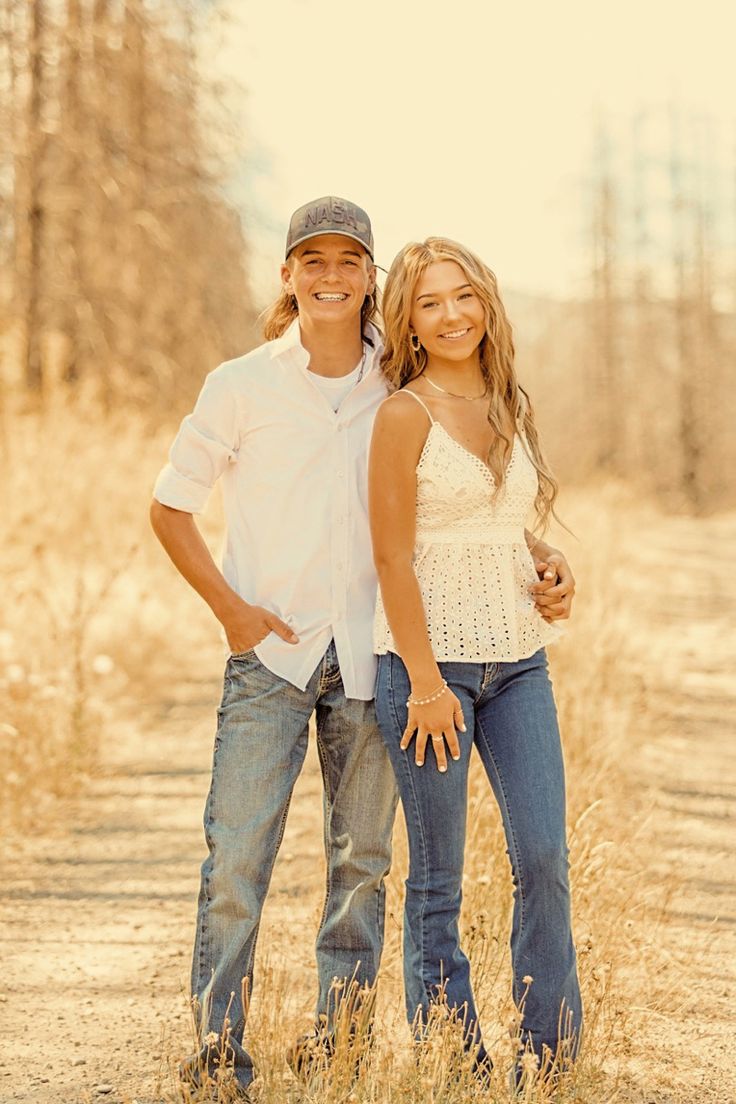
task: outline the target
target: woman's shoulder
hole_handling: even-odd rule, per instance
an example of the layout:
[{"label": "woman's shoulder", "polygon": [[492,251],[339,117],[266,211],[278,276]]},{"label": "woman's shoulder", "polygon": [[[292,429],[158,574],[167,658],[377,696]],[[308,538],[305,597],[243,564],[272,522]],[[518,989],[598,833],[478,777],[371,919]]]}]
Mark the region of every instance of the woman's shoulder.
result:
[{"label": "woman's shoulder", "polygon": [[380,405],[378,415],[384,425],[405,428],[426,426],[433,421],[432,416],[427,405],[412,387],[408,385],[391,393]]},{"label": "woman's shoulder", "polygon": [[382,458],[391,465],[394,475],[401,470],[414,471],[431,430],[432,422],[418,402],[408,396],[412,393],[403,388],[384,399],[377,412],[372,441],[372,454],[375,460]]}]

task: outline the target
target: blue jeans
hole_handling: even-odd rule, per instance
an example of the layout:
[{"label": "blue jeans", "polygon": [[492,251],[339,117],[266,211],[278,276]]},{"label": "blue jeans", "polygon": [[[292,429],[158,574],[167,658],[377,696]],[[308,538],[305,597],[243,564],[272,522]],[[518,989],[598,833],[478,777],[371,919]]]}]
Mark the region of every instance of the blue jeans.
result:
[{"label": "blue jeans", "polygon": [[374,984],[383,944],[384,878],[390,866],[390,841],[397,800],[394,776],[375,720],[374,703],[346,698],[333,643],[303,692],[268,670],[251,651],[228,659],[215,743],[211,786],[205,809],[204,824],[209,853],[202,868],[192,974],[192,995],[197,999],[200,1052],[185,1063],[184,1070],[196,1076],[196,1069],[218,1064],[220,1047],[204,1042],[209,1033],[228,1037],[237,1081],[246,1087],[253,1078],[252,1061],[242,1044],[246,1015],[242,990],[250,993],[259,920],[285,826],[292,790],[306,756],[310,715],[316,710],[318,749],[324,784],[324,840],[327,859],[326,898],[316,944],[319,985],[316,1019],[328,1029],[335,1012],[334,979],[354,979],[359,986]]},{"label": "blue jeans", "polygon": [[[477,1050],[478,1060],[485,1058],[471,984],[469,963],[459,944],[458,919],[460,913],[466,828],[468,767],[473,743],[479,753],[501,813],[515,886],[511,939],[514,1000],[520,1005],[523,997],[522,1041],[542,1057],[544,1045],[555,1054],[561,1035],[573,1056],[579,1041],[582,1013],[571,928],[565,817],[565,782],[557,716],[543,648],[527,660],[503,663],[440,662],[440,671],[462,704],[467,732],[458,733],[462,757],[455,763],[448,753],[448,773],[440,773],[429,745],[424,767],[415,766],[413,741],[405,753],[398,747],[406,724],[410,681],[402,660],[391,652],[379,658],[376,700],[378,720],[397,778],[408,831],[410,860],[406,890],[404,936],[404,965],[407,1014],[421,1032],[431,1004],[441,995],[464,1023],[466,1046]],[[528,974],[533,980],[529,987],[522,981]]]}]

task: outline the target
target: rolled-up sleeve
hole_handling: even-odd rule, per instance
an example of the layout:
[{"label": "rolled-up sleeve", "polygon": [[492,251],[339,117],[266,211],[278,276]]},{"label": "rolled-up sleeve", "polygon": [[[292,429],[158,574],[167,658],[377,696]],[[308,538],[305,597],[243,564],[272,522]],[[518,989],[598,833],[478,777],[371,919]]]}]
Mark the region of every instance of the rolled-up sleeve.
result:
[{"label": "rolled-up sleeve", "polygon": [[192,413],[185,417],[170,450],[169,461],[159,474],[152,494],[161,504],[196,515],[204,509],[215,482],[228,465],[236,460],[238,445],[238,405],[225,366],[221,366],[207,377]]}]

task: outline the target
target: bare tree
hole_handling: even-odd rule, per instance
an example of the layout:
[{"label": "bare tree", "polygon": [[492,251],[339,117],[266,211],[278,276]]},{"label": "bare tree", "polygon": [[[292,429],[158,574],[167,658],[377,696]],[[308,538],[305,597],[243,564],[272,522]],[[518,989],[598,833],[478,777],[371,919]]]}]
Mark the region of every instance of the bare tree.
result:
[{"label": "bare tree", "polygon": [[60,139],[62,143],[62,161],[59,184],[61,192],[59,213],[63,276],[65,284],[61,306],[61,326],[65,336],[66,361],[63,375],[67,382],[74,382],[79,378],[84,340],[82,322],[86,299],[85,275],[83,271],[85,248],[79,192],[83,174],[83,147],[86,129],[83,104],[84,82],[84,43],[85,33],[82,0],[67,0],[63,34]]},{"label": "bare tree", "polygon": [[687,167],[684,154],[682,124],[679,111],[672,105],[670,113],[670,166],[672,233],[672,260],[674,277],[675,341],[678,386],[677,393],[678,438],[678,452],[681,459],[681,486],[689,506],[694,510],[700,507],[700,490],[698,474],[700,464],[701,446],[696,402],[697,398],[696,373],[694,369],[696,350],[693,338],[694,295],[690,267],[692,263],[692,251],[688,233],[692,216],[692,198],[688,193]]},{"label": "bare tree", "polygon": [[[3,47],[10,63],[6,79],[15,105],[10,138],[0,155],[13,188],[12,231],[0,248],[13,255],[15,315],[25,335],[24,378],[28,390],[40,395],[45,384],[92,390],[108,405],[116,400],[169,403],[189,378],[194,386],[211,363],[242,349],[249,326],[244,237],[222,193],[210,137],[201,125],[200,77],[196,70],[195,7],[156,0],[35,0],[2,0]],[[62,371],[51,371],[50,355],[64,347]]]},{"label": "bare tree", "polygon": [[687,118],[673,104],[641,110],[632,121],[626,146],[619,134],[615,158],[612,139],[602,125],[596,134],[592,229],[594,259],[589,303],[583,305],[592,352],[587,377],[589,395],[586,414],[595,442],[596,470],[625,478],[631,474],[648,489],[665,493],[670,501],[697,513],[714,508],[726,501],[721,469],[725,457],[736,459],[736,445],[728,412],[736,408],[736,390],[727,364],[733,356],[736,320],[716,304],[725,302],[724,267],[719,258],[725,212],[713,121],[705,117]]},{"label": "bare tree", "polygon": [[594,186],[593,229],[594,262],[593,267],[594,384],[595,392],[594,406],[597,413],[598,437],[598,464],[601,469],[610,472],[620,469],[621,431],[621,417],[625,399],[621,391],[621,367],[617,281],[617,255],[618,211],[616,182],[611,163],[610,139],[604,125],[600,122],[596,140],[596,177]]},{"label": "bare tree", "polygon": [[42,115],[45,90],[45,65],[44,52],[47,22],[46,0],[31,0],[28,6],[26,27],[27,39],[27,74],[29,87],[25,123],[21,136],[23,144],[16,157],[16,193],[20,200],[16,210],[16,257],[18,286],[24,330],[24,369],[26,384],[30,392],[40,393],[43,380],[41,351],[42,297],[42,245],[45,228],[44,203],[44,174],[46,147]]}]

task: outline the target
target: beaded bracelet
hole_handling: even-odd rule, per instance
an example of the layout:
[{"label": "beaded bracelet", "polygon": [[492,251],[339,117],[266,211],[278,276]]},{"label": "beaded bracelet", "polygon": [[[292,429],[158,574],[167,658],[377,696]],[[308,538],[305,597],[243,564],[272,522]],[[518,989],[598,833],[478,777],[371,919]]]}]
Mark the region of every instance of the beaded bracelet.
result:
[{"label": "beaded bracelet", "polygon": [[439,690],[430,695],[420,699],[415,699],[410,695],[406,702],[407,706],[419,706],[431,703],[439,699],[445,692],[448,688],[447,682],[443,678],[441,687]]}]

